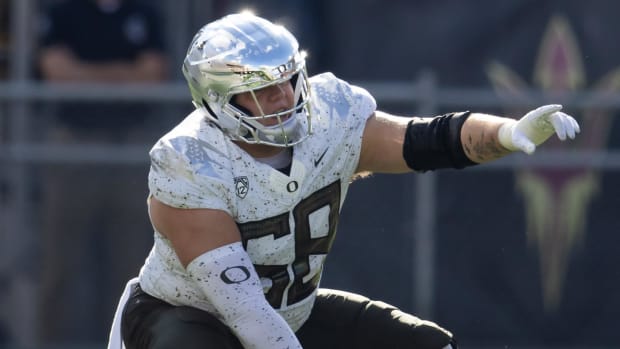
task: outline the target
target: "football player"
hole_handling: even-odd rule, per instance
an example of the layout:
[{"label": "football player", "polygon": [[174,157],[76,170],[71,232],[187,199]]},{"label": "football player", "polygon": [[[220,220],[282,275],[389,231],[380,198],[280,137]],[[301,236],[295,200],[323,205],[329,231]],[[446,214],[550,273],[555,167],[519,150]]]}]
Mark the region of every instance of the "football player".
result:
[{"label": "football player", "polygon": [[324,262],[334,240],[340,211],[353,175],[364,172],[398,173],[470,166],[496,159],[518,149],[530,153],[554,133],[561,139],[572,138],[580,131],[577,122],[557,105],[539,107],[518,120],[470,112],[451,113],[431,118],[414,118],[390,115],[377,110],[375,100],[367,91],[327,73],[309,77],[305,68],[305,57],[293,35],[283,27],[248,13],[232,14],[204,26],[193,38],[182,67],[197,109],[155,144],[151,151],[149,214],[155,230],[153,248],[137,278],[130,281],[120,302],[110,338],[110,348],[119,348],[122,340],[127,348],[246,348],[269,349],[292,348],[407,348],[428,349],[457,348],[450,331],[386,304],[353,293],[319,288]]}]

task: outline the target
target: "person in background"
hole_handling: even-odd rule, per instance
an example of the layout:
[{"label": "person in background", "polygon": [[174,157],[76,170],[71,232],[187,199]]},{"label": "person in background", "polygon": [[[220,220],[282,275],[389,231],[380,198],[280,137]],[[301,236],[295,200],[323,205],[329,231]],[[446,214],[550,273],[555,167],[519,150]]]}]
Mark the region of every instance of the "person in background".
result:
[{"label": "person in background", "polygon": [[[142,261],[141,252],[148,250],[151,227],[144,213],[146,187],[141,180],[148,169],[141,164],[98,163],[94,161],[71,163],[52,163],[41,171],[43,208],[41,249],[42,247],[39,327],[41,340],[46,343],[89,342],[105,342],[105,330],[109,325],[110,308],[114,301],[110,296],[118,293],[128,276],[134,274]],[[132,0],[67,0],[57,2],[45,12],[41,26],[41,44],[38,60],[38,70],[45,83],[152,84],[164,81],[167,76],[167,60],[162,39],[161,22],[154,9]],[[83,145],[134,145],[151,143],[158,132],[154,126],[151,105],[134,103],[70,101],[57,106],[47,136],[50,143],[79,147]]]},{"label": "person in background", "polygon": [[377,110],[375,99],[364,89],[325,73],[308,77],[305,56],[294,36],[287,29],[250,13],[230,14],[201,28],[194,37],[182,66],[196,109],[154,145],[150,152],[148,211],[154,228],[154,245],[137,278],[130,280],[120,300],[110,335],[109,348],[146,349],[180,348],[327,349],[380,349],[387,348],[454,349],[457,345],[452,333],[433,322],[424,320],[386,303],[352,293],[319,287],[323,268],[337,230],[339,214],[352,179],[368,173],[406,173],[472,166],[495,160],[518,150],[530,154],[555,133],[562,140],[575,137],[580,130],[574,118],[562,112],[559,104],[538,107],[517,120],[475,112],[455,112],[428,118],[396,116]]}]

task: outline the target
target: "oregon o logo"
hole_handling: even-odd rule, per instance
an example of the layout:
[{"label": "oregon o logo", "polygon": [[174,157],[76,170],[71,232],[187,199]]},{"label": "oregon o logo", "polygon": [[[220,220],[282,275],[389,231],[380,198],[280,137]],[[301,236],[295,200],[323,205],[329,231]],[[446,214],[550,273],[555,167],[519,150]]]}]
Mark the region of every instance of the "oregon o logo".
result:
[{"label": "oregon o logo", "polygon": [[293,180],[287,184],[287,191],[291,193],[296,191],[299,187],[299,185],[297,181]]},{"label": "oregon o logo", "polygon": [[220,279],[227,284],[237,284],[245,281],[250,278],[250,273],[248,269],[244,266],[237,266],[233,267],[226,268],[220,275]]}]

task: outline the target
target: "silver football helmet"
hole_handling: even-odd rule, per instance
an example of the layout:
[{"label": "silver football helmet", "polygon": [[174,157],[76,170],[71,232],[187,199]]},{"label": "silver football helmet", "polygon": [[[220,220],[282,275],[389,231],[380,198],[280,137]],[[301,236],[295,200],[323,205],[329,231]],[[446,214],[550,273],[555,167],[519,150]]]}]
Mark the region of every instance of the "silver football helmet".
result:
[{"label": "silver football helmet", "polygon": [[[253,144],[263,144],[282,147],[289,147],[299,143],[308,137],[311,133],[310,89],[305,64],[305,52],[300,52],[298,43],[294,36],[285,28],[249,13],[240,13],[226,16],[201,28],[193,39],[186,55],[183,66],[183,73],[189,85],[194,105],[198,108],[203,108],[207,118],[233,139]],[[245,92],[251,92],[254,100],[258,104],[254,91],[290,80],[294,87],[295,105],[290,109],[271,114],[253,115],[236,105],[232,99],[234,95]],[[278,122],[265,122],[268,126],[264,125],[259,121],[270,118]],[[257,110],[263,111],[259,104]]]}]

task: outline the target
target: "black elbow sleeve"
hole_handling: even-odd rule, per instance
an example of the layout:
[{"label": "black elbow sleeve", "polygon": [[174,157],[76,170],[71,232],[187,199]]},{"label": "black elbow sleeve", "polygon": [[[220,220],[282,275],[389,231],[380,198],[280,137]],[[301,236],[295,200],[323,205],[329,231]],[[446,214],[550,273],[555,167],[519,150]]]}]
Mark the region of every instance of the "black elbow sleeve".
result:
[{"label": "black elbow sleeve", "polygon": [[469,159],[466,155],[463,148],[460,135],[463,124],[470,115],[470,112],[462,112],[458,113],[451,113],[431,118],[415,118],[408,123],[403,146],[403,156],[408,166],[413,170],[422,172],[430,170],[445,168],[452,168],[461,169],[467,166],[477,165],[476,163]]}]

